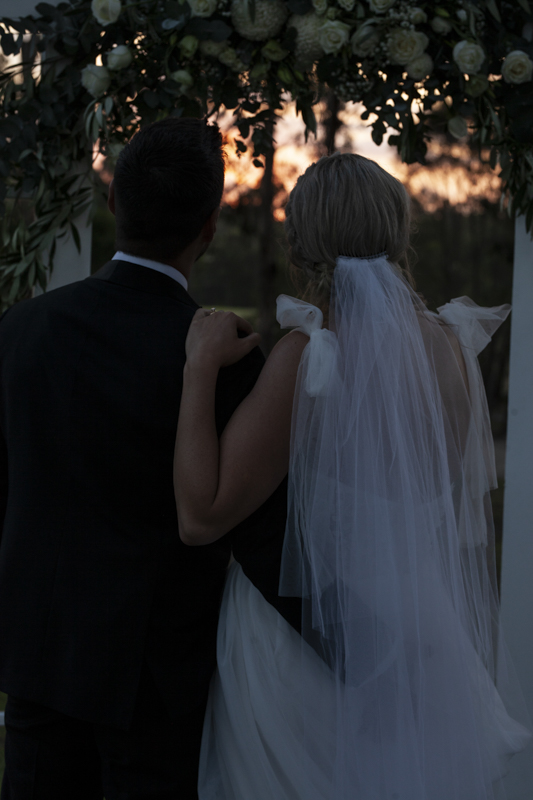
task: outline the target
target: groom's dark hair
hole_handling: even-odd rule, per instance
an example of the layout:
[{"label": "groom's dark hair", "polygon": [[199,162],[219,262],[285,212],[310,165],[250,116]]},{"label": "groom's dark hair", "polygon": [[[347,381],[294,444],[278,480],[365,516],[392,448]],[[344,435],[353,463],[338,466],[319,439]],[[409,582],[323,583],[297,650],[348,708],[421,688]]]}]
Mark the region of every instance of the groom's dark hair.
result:
[{"label": "groom's dark hair", "polygon": [[139,256],[167,259],[179,254],[197,237],[212,212],[219,206],[222,196],[224,180],[225,157],[221,133],[216,124],[208,125],[204,119],[170,117],[141,129],[123,149],[117,161],[114,178],[117,248]]}]

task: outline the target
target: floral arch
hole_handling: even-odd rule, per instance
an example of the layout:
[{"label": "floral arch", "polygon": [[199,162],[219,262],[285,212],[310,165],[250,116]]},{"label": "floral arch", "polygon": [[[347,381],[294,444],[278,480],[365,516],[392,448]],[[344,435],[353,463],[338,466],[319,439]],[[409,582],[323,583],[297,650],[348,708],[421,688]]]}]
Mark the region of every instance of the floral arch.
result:
[{"label": "floral arch", "polygon": [[91,200],[91,162],[96,141],[105,155],[114,157],[138,126],[168,115],[214,115],[223,107],[233,110],[240,134],[239,151],[252,146],[256,167],[271,146],[273,120],[287,97],[295,100],[309,133],[317,131],[313,108],[319,84],[328,86],[340,100],[362,102],[376,144],[386,136],[405,162],[423,161],[435,109],[453,137],[470,136],[493,167],[499,166],[509,211],[524,214],[528,230],[533,223],[533,17],[528,0],[443,0],[439,3],[412,0],[71,0],[54,5],[38,2],[35,15],[1,21],[1,46],[6,60],[0,76],[2,111],[0,118],[0,198],[32,198],[34,215],[21,215],[11,202],[3,220],[0,271],[0,302],[4,308],[29,293],[37,283],[44,288],[57,236],[69,229],[78,241],[75,219]]}]

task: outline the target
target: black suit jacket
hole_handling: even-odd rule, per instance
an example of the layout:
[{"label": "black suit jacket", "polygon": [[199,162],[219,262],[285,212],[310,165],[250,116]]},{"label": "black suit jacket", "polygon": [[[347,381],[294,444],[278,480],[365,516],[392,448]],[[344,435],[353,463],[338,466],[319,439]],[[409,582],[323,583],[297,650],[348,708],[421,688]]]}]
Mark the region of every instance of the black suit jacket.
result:
[{"label": "black suit jacket", "polygon": [[[127,727],[131,719],[144,657],[174,717],[202,709],[214,663],[218,608],[231,547],[249,578],[297,629],[300,622],[300,606],[297,600],[276,597],[286,510],[286,482],[255,514],[218,542],[204,547],[186,547],[179,538],[172,482],[173,450],[182,386],[186,334],[197,305],[179,284],[165,275],[126,262],[111,261],[92,277],[20,303],[5,313],[0,323],[0,514],[3,519],[0,543],[0,689],[88,721]],[[241,361],[219,372],[216,402],[217,428],[220,433],[237,406],[253,387],[265,359],[257,348]]]}]

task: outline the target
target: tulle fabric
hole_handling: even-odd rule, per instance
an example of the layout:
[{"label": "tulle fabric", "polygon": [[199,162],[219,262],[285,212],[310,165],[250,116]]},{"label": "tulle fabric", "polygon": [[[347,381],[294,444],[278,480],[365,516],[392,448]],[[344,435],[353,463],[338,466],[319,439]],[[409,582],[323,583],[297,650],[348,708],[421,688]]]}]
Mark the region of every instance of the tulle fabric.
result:
[{"label": "tulle fabric", "polygon": [[524,709],[506,655],[498,620],[493,533],[489,491],[495,484],[494,455],[486,402],[476,355],[507,315],[510,308],[482,309],[463,297],[430,314],[388,259],[340,259],[336,267],[328,330],[323,329],[320,309],[286,296],[278,298],[278,318],[282,327],[298,327],[311,337],[300,364],[293,415],[289,483],[289,511],[279,593],[303,597],[303,636],[292,630],[235,565],[231,568],[223,599],[218,636],[218,669],[212,686],[204,728],[199,785],[199,800],[494,800],[503,796],[500,782],[511,756],[523,748],[529,739]]},{"label": "tulle fabric", "polygon": [[[462,298],[442,308],[439,317],[430,314],[394,266],[384,257],[373,259],[338,258],[330,312],[330,328],[337,338],[326,387],[315,393],[308,391],[312,353],[306,348],[300,367],[293,418],[289,483],[289,514],[279,593],[304,597],[303,638],[329,666],[335,685],[333,712],[324,726],[336,742],[330,768],[331,798],[343,800],[491,800],[509,756],[523,748],[530,734],[508,714],[522,714],[498,625],[493,532],[489,491],[494,485],[494,455],[485,398],[475,355],[482,332],[486,339],[508,314],[509,307],[485,310]],[[303,700],[303,737],[313,749],[314,708]],[[302,698],[309,694],[303,649],[301,664]],[[453,327],[457,328],[461,347],[454,343]]]}]

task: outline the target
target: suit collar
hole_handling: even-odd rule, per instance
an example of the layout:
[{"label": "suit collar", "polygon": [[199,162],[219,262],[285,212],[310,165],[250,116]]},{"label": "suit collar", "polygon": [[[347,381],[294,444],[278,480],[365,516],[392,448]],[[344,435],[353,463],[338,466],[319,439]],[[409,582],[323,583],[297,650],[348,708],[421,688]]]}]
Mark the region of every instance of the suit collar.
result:
[{"label": "suit collar", "polygon": [[161,273],[133,263],[119,260],[111,260],[86,280],[99,279],[139,291],[171,297],[195,308],[199,308],[199,306],[182,286],[170,277]]}]

